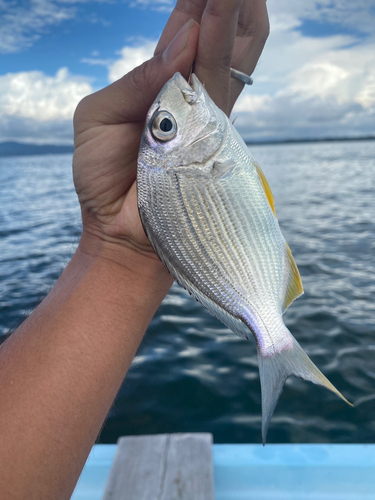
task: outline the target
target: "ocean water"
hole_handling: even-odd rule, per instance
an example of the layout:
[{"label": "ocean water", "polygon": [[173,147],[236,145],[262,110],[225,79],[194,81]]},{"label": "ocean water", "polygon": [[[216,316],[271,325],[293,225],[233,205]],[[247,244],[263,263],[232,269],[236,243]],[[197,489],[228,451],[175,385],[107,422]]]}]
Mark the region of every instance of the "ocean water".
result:
[{"label": "ocean water", "polygon": [[[375,443],[375,141],[343,142],[256,146],[251,149],[266,174],[274,194],[279,222],[300,270],[306,293],[286,311],[285,322],[307,353],[332,382],[355,406],[351,408],[327,390],[296,378],[288,380],[270,425],[267,442],[290,443]],[[114,443],[120,435],[192,431],[212,431],[216,443],[258,443],[261,439],[260,389],[255,343],[239,339],[213,317],[180,287],[175,283],[153,319],[99,437],[101,443]],[[9,334],[48,292],[73,253],[80,235],[80,214],[72,182],[70,155],[0,158],[0,335]]]}]

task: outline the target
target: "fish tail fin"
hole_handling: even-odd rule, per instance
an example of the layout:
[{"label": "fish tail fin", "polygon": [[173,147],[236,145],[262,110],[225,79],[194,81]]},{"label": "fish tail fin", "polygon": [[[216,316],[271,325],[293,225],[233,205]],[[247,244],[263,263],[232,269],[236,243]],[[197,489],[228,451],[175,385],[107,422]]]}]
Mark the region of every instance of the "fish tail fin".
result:
[{"label": "fish tail fin", "polygon": [[293,336],[293,345],[292,349],[282,351],[271,356],[262,356],[259,352],[258,357],[261,384],[262,404],[262,440],[265,445],[268,426],[285,383],[288,377],[293,375],[323,386],[335,393],[347,403],[353,406],[331,383],[315,365],[306,354]]}]

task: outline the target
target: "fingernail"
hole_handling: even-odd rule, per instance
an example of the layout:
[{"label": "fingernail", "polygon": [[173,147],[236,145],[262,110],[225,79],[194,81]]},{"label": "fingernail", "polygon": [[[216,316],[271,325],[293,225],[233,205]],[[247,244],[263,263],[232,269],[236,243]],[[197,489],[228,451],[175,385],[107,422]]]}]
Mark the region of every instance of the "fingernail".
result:
[{"label": "fingernail", "polygon": [[162,58],[167,65],[177,58],[181,52],[185,49],[194,21],[193,19],[189,20],[180,30],[176,35],[167,48],[164,52]]}]

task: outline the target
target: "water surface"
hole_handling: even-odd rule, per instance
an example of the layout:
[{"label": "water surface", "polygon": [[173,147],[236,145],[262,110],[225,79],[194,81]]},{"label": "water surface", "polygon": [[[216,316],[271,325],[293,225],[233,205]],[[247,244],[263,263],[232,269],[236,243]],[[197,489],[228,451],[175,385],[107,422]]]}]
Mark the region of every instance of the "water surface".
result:
[{"label": "water surface", "polygon": [[[285,313],[285,323],[312,359],[345,396],[357,406],[351,408],[325,389],[295,378],[289,379],[273,417],[268,435],[268,442],[327,442],[334,443],[375,442],[375,141],[271,145],[250,148],[267,176],[275,197],[277,214],[284,234],[292,250],[301,273],[305,292]],[[186,431],[213,431],[215,442],[261,442],[260,390],[255,344],[238,338],[205,310],[180,287],[174,284],[151,324],[102,431],[100,442],[116,442],[118,435]],[[74,252],[80,233],[79,208],[72,183],[70,155],[0,158],[0,336],[13,329],[48,291]]]}]

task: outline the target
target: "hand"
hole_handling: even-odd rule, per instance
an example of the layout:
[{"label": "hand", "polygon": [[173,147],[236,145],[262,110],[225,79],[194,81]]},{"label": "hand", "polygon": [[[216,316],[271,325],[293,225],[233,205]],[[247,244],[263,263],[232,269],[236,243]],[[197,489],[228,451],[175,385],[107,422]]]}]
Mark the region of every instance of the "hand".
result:
[{"label": "hand", "polygon": [[172,38],[186,21],[192,18],[201,25],[196,58],[194,66],[194,72],[206,88],[210,96],[218,106],[229,115],[245,84],[230,78],[230,66],[251,76],[255,68],[269,34],[269,23],[266,5],[266,0],[250,0],[236,1],[230,0],[206,1],[178,0],[175,8],[171,15],[161,36],[155,51],[155,55],[164,50]]},{"label": "hand", "polygon": [[253,72],[268,35],[269,26],[265,0],[178,0],[158,43],[154,57],[108,87],[83,99],[77,108],[74,119],[75,139],[75,151],[73,161],[74,180],[82,211],[83,231],[80,246],[87,253],[105,254],[122,264],[129,258],[129,249],[133,256],[147,256],[163,268],[153,251],[144,233],[138,214],[135,183],[138,151],[147,112],[164,83],[178,71],[187,79],[194,60],[194,71],[218,106],[229,114],[244,85],[230,78],[230,66],[250,74]]}]

